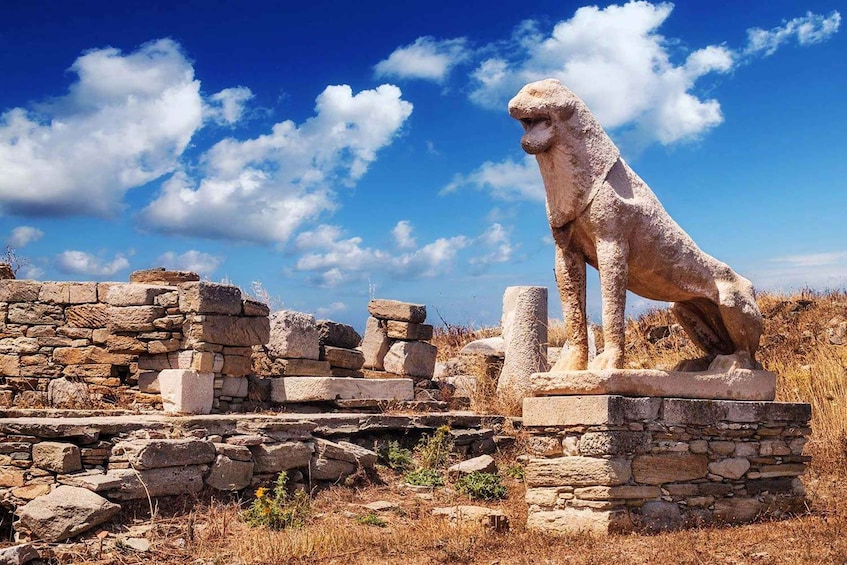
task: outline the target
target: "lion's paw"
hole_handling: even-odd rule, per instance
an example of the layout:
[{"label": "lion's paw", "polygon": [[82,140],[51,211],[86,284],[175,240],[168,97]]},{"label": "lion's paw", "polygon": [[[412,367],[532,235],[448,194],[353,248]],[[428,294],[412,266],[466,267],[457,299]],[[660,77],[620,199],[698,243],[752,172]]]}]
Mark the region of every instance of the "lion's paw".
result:
[{"label": "lion's paw", "polygon": [[594,359],[589,365],[589,369],[594,370],[615,369],[619,369],[623,368],[624,358],[622,350],[614,348],[607,348]]},{"label": "lion's paw", "polygon": [[588,363],[587,359],[588,357],[587,351],[585,352],[575,349],[571,349],[562,355],[557,361],[550,372],[578,371],[587,369]]}]

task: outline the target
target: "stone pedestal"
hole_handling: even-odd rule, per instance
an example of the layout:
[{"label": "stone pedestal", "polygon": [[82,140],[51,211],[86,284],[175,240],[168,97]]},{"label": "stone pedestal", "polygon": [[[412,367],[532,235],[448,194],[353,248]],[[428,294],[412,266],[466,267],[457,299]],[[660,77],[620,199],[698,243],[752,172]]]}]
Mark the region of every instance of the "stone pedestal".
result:
[{"label": "stone pedestal", "polygon": [[530,458],[526,466],[528,528],[557,535],[583,531],[604,534],[631,530],[654,531],[693,527],[713,523],[745,523],[760,517],[779,517],[803,508],[804,490],[799,478],[811,458],[802,454],[809,433],[810,405],[804,403],[640,397],[598,394],[525,398],[523,406],[524,426],[530,435]]}]

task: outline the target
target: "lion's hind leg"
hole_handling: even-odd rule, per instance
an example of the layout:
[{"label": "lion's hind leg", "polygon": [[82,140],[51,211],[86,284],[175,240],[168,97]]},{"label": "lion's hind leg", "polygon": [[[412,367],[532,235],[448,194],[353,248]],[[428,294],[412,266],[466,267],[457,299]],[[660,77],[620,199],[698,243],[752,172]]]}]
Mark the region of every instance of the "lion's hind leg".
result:
[{"label": "lion's hind leg", "polygon": [[723,322],[720,307],[709,299],[699,298],[687,301],[674,303],[671,309],[675,317],[691,339],[706,354],[703,358],[685,360],[678,363],[674,370],[679,371],[702,371],[707,369],[716,357],[733,353],[735,349],[730,335]]}]

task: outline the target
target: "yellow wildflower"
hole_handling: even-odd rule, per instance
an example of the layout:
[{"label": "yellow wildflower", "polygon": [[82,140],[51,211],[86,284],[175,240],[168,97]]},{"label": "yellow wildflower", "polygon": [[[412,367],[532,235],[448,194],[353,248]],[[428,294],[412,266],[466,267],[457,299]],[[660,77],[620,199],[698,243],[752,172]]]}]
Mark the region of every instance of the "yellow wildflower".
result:
[{"label": "yellow wildflower", "polygon": [[264,487],[261,487],[256,490],[256,498],[261,499],[267,494],[268,490],[268,489]]}]

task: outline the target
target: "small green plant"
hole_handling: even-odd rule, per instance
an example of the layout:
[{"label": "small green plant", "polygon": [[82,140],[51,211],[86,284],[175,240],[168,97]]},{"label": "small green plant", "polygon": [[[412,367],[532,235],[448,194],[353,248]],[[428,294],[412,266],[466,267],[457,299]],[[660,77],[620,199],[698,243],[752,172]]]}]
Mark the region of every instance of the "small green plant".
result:
[{"label": "small green plant", "polygon": [[521,482],[523,482],[525,478],[525,470],[523,466],[519,463],[515,463],[507,468],[505,472],[507,476]]},{"label": "small green plant", "polygon": [[436,470],[428,468],[420,468],[405,475],[405,480],[407,484],[418,486],[436,487],[443,486],[443,480],[440,474]]},{"label": "small green plant", "polygon": [[379,451],[379,457],[382,462],[389,467],[397,471],[405,471],[412,466],[412,451],[401,447],[398,441],[390,441],[387,445],[382,447]]},{"label": "small green plant", "polygon": [[279,473],[272,492],[263,487],[257,489],[255,498],[248,509],[242,513],[242,517],[249,526],[254,527],[264,526],[275,530],[303,526],[310,512],[310,500],[307,494],[300,489],[291,495],[286,489],[287,475],[284,471]]},{"label": "small green plant", "polygon": [[415,447],[415,454],[421,466],[426,469],[435,469],[445,466],[448,462],[454,446],[453,441],[449,434],[450,430],[449,426],[444,425],[437,428],[432,436],[424,435]]},{"label": "small green plant", "polygon": [[496,500],[506,498],[507,494],[507,488],[502,483],[499,475],[491,473],[475,472],[463,476],[455,482],[456,491],[477,500]]},{"label": "small green plant", "polygon": [[373,512],[369,512],[369,513],[362,515],[357,516],[355,519],[356,522],[363,525],[367,525],[379,527],[386,527],[387,523],[385,520],[378,516]]}]

